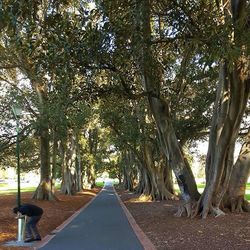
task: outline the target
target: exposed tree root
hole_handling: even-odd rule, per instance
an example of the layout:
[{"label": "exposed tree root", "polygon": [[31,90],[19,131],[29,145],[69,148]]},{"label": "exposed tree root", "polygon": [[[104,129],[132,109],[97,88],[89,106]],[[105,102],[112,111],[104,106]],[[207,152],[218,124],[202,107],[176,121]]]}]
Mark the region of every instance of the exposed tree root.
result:
[{"label": "exposed tree root", "polygon": [[[193,203],[192,211],[192,215],[191,217],[193,218],[197,216],[202,216],[203,220],[204,219],[207,217],[207,213],[202,214],[203,210],[202,201],[202,195],[199,200],[197,202]],[[215,218],[219,217],[220,216],[224,216],[225,214],[220,208],[216,207],[215,207],[211,205],[209,209],[208,213],[213,214]]]},{"label": "exposed tree root", "polygon": [[175,195],[166,190],[165,191],[157,194],[153,193],[151,193],[152,200],[156,201],[156,200],[160,201],[161,200],[178,200],[178,197]]},{"label": "exposed tree root", "polygon": [[222,210],[216,207],[211,206],[213,207],[211,207],[212,214],[213,214],[215,218],[222,216],[226,215],[225,214]]},{"label": "exposed tree root", "polygon": [[185,216],[187,217],[191,217],[193,208],[194,208],[194,202],[189,201],[191,202],[186,202],[181,205],[178,207],[178,211],[174,214],[174,216],[179,217]]},{"label": "exposed tree root", "polygon": [[246,199],[245,201],[244,196],[239,196],[241,197],[231,198],[228,205],[228,206],[225,207],[229,207],[231,212],[234,213],[250,212],[250,204]]}]

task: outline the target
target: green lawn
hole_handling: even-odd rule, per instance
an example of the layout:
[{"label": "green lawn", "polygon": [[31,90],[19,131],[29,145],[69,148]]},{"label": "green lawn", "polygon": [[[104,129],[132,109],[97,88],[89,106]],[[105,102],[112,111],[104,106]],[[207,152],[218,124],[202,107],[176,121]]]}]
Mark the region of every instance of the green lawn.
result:
[{"label": "green lawn", "polygon": [[[0,187],[0,195],[6,195],[13,194],[17,193],[17,187],[11,186],[12,187],[8,187],[8,184],[1,184]],[[22,183],[21,186],[21,191],[22,193],[27,192],[34,192],[36,190],[37,186],[29,186],[26,184],[22,186]],[[60,188],[60,184],[56,184],[56,189],[59,189]]]},{"label": "green lawn", "polygon": [[101,189],[104,185],[104,183],[102,182],[97,182],[95,183],[97,187],[101,187]]},{"label": "green lawn", "polygon": [[[17,188],[7,188],[5,187],[4,189],[0,189],[0,195],[7,194],[5,195],[9,194],[13,194],[17,192]],[[24,187],[22,188],[21,186],[21,192],[31,192],[35,191],[36,187]],[[0,186],[3,187],[5,186]]]},{"label": "green lawn", "polygon": [[[245,198],[249,201],[250,201],[250,183],[247,183],[246,188]],[[202,193],[205,187],[205,184],[197,184],[198,189],[200,193]],[[178,193],[179,191],[179,190],[178,186],[179,185],[175,186],[175,189]]]},{"label": "green lawn", "polygon": [[[8,184],[4,183],[0,183],[0,195],[3,195],[14,194],[17,192],[17,188],[11,187],[12,188],[8,188]],[[22,187],[22,184],[21,186],[21,192],[34,192],[36,188],[36,186],[30,186]],[[247,183],[246,188],[246,192],[245,197],[249,202],[250,200],[250,183]],[[204,189],[205,185],[206,184],[198,184],[197,186],[200,193],[202,193]],[[104,183],[102,182],[96,182],[96,184],[97,186],[102,188],[104,185]],[[178,185],[175,185],[175,188],[176,192],[180,192],[179,191]],[[56,187],[58,189],[60,188],[60,184],[57,184]]]},{"label": "green lawn", "polygon": [[249,194],[245,194],[245,199],[249,201],[250,201],[250,192]]}]

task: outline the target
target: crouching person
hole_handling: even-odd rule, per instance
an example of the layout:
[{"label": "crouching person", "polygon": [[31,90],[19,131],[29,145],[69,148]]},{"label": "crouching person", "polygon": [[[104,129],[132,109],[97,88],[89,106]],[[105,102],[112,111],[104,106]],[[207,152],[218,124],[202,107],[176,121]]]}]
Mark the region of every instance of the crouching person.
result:
[{"label": "crouching person", "polygon": [[16,206],[13,210],[14,213],[17,214],[17,217],[26,216],[28,217],[27,220],[25,232],[26,237],[24,242],[40,241],[41,239],[41,237],[39,233],[37,228],[37,224],[41,218],[43,213],[43,209],[35,205],[31,204],[24,204],[17,207]]}]

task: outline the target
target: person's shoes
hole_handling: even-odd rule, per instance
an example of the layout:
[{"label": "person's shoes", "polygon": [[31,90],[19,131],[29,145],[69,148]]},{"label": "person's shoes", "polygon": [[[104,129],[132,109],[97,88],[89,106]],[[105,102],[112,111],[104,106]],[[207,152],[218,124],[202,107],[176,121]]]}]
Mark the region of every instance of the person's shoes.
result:
[{"label": "person's shoes", "polygon": [[31,242],[35,240],[34,238],[28,238],[23,241],[26,243],[27,243]]},{"label": "person's shoes", "polygon": [[34,241],[41,241],[41,238],[35,238]]}]

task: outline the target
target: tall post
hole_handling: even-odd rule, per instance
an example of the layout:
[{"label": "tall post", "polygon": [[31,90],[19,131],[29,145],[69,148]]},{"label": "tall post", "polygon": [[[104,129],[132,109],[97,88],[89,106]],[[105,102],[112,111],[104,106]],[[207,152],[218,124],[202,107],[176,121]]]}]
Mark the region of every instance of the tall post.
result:
[{"label": "tall post", "polygon": [[[20,172],[20,131],[20,126],[19,119],[21,115],[22,111],[20,107],[16,105],[12,105],[12,110],[14,114],[16,122],[16,131],[17,135],[16,142],[16,148],[17,166],[17,206],[18,208],[21,204],[21,191]],[[17,242],[23,242],[24,237],[25,225],[25,219],[21,217],[19,218],[18,219],[18,227],[17,238]]]},{"label": "tall post", "polygon": [[19,121],[18,116],[16,120],[17,124],[16,131],[17,131],[16,148],[17,165],[17,206],[19,207],[21,204],[21,199],[20,182],[20,152],[19,135]]}]

